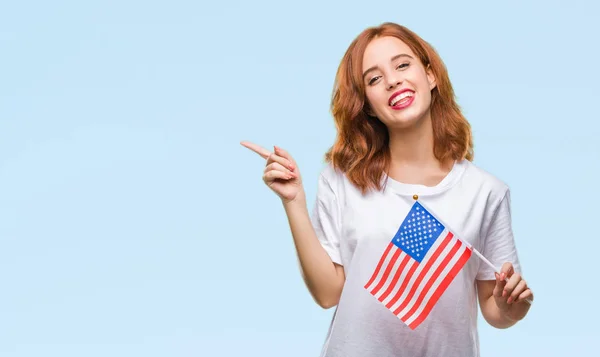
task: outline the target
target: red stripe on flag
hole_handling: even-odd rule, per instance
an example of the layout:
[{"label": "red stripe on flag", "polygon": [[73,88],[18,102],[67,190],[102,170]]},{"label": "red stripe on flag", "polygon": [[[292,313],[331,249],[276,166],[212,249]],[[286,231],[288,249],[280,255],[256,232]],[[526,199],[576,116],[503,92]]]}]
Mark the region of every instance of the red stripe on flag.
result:
[{"label": "red stripe on flag", "polygon": [[398,300],[401,296],[412,276],[419,265],[419,264],[415,262],[411,267],[402,283],[401,287],[400,288],[392,300],[386,304],[386,308],[390,309]]},{"label": "red stripe on flag", "polygon": [[472,252],[468,247],[462,254],[461,256],[436,290],[421,313],[408,327],[413,330],[426,318],[432,309],[432,308],[439,299],[449,285],[458,273],[466,263],[470,257]]},{"label": "red stripe on flag", "polygon": [[405,254],[403,259],[399,267],[396,272],[396,273],[387,289],[384,293],[378,300],[382,303],[392,291],[400,277],[401,274],[404,269],[410,258],[410,256]]},{"label": "red stripe on flag", "polygon": [[389,252],[394,244],[390,242],[387,247],[382,256],[376,268],[376,269],[368,283],[364,286],[366,290],[373,282],[377,276]]},{"label": "red stripe on flag", "polygon": [[402,303],[393,313],[396,315],[404,309],[411,299],[420,283],[426,274],[442,252],[449,243],[453,236],[452,232],[449,232],[440,246],[435,251],[431,258],[429,258],[425,266],[421,271],[416,281],[412,286],[410,291],[408,295]]},{"label": "red stripe on flag", "polygon": [[449,253],[445,257],[441,264],[437,267],[435,271],[429,279],[420,294],[410,311],[400,318],[402,321],[406,321],[408,317],[412,316],[419,307],[426,294],[447,265],[462,245],[461,241],[456,240],[454,245]]},{"label": "red stripe on flag", "polygon": [[385,283],[401,252],[402,252],[401,249],[396,249],[394,254],[387,266],[383,276],[380,280],[378,284],[373,290],[370,294],[377,294],[380,289],[382,288]]}]

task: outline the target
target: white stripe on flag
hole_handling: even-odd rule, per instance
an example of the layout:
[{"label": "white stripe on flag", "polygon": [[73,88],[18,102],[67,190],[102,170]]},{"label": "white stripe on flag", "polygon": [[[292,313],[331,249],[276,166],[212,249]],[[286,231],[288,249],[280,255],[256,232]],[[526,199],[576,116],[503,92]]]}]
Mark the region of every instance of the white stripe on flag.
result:
[{"label": "white stripe on flag", "polygon": [[[403,260],[406,255],[404,252],[401,252],[398,257],[393,266],[384,284],[378,292],[374,295],[377,299],[385,293],[392,281]],[[394,256],[398,248],[393,246],[389,254],[390,256]],[[389,265],[388,263],[383,270],[383,266],[382,268],[383,271],[385,271]],[[377,284],[373,284],[375,288],[381,280],[378,279]]]},{"label": "white stripe on flag", "polygon": [[[435,292],[442,282],[447,276],[451,269],[456,265],[460,258],[467,249],[463,243],[451,260],[446,266],[442,272],[438,277],[433,285],[432,285],[422,301],[421,302],[419,307],[411,316],[407,316],[405,323],[409,325],[418,317],[424,309],[431,297]],[[397,316],[402,317],[404,313],[405,313],[411,310],[406,309]],[[453,238],[452,245],[456,242]],[[413,306],[413,303],[409,304]]]},{"label": "white stripe on flag", "polygon": [[[421,282],[416,292],[408,304],[401,312],[397,314],[398,317],[402,317],[412,309],[422,291],[428,283],[431,277],[435,271],[440,265],[443,260],[447,255],[446,251],[445,253],[441,254],[435,264],[431,267],[430,271],[427,275]],[[459,248],[456,254],[454,254],[448,264],[444,267],[442,272],[437,278],[433,286],[429,290],[428,294],[432,293],[446,276],[450,270],[458,260],[460,258],[460,254],[465,250]],[[457,241],[456,239],[452,239],[448,245],[449,250],[455,245]],[[424,305],[425,300],[423,300],[422,304],[421,309]]]},{"label": "white stripe on flag", "polygon": [[384,274],[395,252],[394,247],[388,251],[388,252],[387,256],[386,256],[379,272],[378,273],[377,278],[373,280],[372,284],[366,287],[369,291],[371,291],[378,285]]},{"label": "white stripe on flag", "polygon": [[[414,285],[417,279],[427,264],[428,261],[435,252],[443,242],[446,238],[449,232],[445,229],[436,240],[433,246],[429,250],[425,258],[421,262],[417,268],[414,272],[408,284],[402,293],[399,299],[391,306],[390,310],[394,311],[403,304]],[[436,266],[443,260],[444,255],[448,253],[451,248],[451,244],[448,244],[444,249],[437,259],[428,272],[426,272],[426,276],[422,279],[421,284],[426,281],[427,277],[431,275]]]},{"label": "white stripe on flag", "polygon": [[[395,286],[389,295],[381,302],[385,305],[386,305],[395,297],[403,283],[407,277],[407,275],[411,269],[414,264],[418,264],[416,260],[412,259],[412,257],[409,257],[409,261],[408,262],[404,268],[399,279],[398,280]],[[407,256],[404,252],[400,255],[403,257]]]}]

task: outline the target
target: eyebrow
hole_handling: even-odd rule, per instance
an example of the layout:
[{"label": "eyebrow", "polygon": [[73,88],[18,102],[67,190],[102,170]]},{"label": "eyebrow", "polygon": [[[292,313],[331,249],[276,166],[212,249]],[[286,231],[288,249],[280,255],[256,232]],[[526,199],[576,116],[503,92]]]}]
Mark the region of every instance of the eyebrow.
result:
[{"label": "eyebrow", "polygon": [[[407,54],[400,54],[393,56],[390,60],[390,62],[392,62],[402,57],[406,57],[410,59],[414,59],[413,57]],[[369,72],[370,72],[377,69],[379,67],[376,65],[366,70],[363,74],[363,81]]]}]

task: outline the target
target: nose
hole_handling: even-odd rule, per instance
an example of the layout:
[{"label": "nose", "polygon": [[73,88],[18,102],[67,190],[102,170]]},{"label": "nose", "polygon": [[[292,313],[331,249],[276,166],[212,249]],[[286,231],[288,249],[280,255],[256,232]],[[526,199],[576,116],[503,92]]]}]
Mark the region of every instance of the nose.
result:
[{"label": "nose", "polygon": [[400,74],[396,72],[394,72],[394,73],[388,76],[387,77],[387,83],[386,83],[388,91],[389,90],[391,90],[402,84],[402,80]]}]

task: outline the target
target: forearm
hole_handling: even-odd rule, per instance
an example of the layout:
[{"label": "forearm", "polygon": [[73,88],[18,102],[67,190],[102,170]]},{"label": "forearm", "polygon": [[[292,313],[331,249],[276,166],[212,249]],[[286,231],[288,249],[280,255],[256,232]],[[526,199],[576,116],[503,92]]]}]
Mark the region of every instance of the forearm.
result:
[{"label": "forearm", "polygon": [[338,303],[344,281],[343,273],[335,265],[328,254],[320,243],[313,228],[308,211],[304,193],[302,191],[294,201],[290,202],[284,202],[284,206],[290,227],[300,264],[303,278],[311,294],[315,300],[321,307],[328,308],[333,306]]}]

